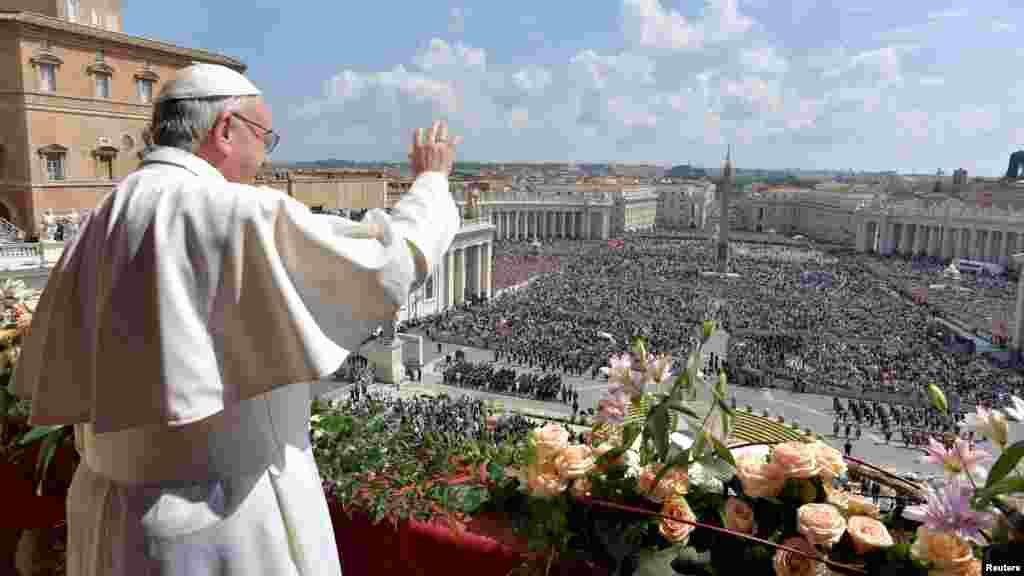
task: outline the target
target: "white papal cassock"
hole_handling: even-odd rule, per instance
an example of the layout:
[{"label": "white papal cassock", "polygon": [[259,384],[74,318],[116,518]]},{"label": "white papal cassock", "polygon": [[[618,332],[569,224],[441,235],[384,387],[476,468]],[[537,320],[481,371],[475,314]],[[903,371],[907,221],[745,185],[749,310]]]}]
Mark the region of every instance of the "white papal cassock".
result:
[{"label": "white papal cassock", "polygon": [[341,571],[331,523],[309,440],[309,413],[314,381],[334,372],[374,326],[394,318],[400,305],[447,251],[460,224],[445,174],[423,173],[390,214],[371,210],[361,223],[313,213],[281,191],[229,183],[206,161],[176,148],[157,148],[93,211],[52,272],[37,309],[12,384],[17,395],[32,399],[32,424],[76,424],[76,442],[82,457],[68,496],[68,576],[338,575]]}]

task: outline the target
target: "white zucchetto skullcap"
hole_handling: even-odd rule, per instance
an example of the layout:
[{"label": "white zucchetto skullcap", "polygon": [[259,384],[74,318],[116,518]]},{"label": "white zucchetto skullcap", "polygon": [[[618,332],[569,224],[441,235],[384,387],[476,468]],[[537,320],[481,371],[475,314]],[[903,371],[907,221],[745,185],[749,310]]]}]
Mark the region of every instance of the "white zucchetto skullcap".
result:
[{"label": "white zucchetto skullcap", "polygon": [[257,96],[263,94],[245,76],[225,66],[210,64],[194,64],[178,71],[175,77],[163,85],[154,103],[159,103],[172,100],[236,96]]}]

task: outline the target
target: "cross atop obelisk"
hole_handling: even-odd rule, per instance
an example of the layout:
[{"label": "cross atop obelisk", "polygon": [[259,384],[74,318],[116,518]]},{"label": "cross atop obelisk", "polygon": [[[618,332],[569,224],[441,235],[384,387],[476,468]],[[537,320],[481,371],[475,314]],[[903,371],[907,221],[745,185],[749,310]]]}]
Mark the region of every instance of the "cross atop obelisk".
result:
[{"label": "cross atop obelisk", "polygon": [[716,249],[717,257],[717,272],[722,273],[728,272],[729,250],[729,203],[733,190],[733,171],[731,161],[731,144],[727,150],[727,154],[718,186],[719,212],[719,230]]}]

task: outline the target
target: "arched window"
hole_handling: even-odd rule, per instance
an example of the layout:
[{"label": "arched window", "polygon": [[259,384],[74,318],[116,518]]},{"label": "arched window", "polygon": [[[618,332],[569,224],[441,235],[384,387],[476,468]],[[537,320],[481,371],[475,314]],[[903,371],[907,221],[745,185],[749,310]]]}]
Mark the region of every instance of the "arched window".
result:
[{"label": "arched window", "polygon": [[108,179],[112,180],[115,178],[114,171],[114,161],[119,151],[116,147],[109,145],[102,145],[93,151],[93,155],[97,162],[97,170],[96,176],[101,179]]},{"label": "arched window", "polygon": [[45,163],[45,169],[48,180],[57,181],[64,180],[66,176],[65,169],[65,162],[68,148],[57,144],[52,144],[38,149],[38,154]]}]

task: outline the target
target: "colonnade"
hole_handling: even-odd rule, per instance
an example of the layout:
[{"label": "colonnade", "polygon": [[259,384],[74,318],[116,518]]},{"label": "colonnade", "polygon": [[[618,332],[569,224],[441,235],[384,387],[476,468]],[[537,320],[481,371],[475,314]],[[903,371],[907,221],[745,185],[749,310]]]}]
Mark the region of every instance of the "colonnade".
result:
[{"label": "colonnade", "polygon": [[437,308],[439,310],[462,304],[470,296],[491,298],[492,294],[492,273],[493,245],[490,241],[481,243],[464,245],[453,245],[444,256],[443,261],[438,267],[439,275],[437,286],[439,302]]},{"label": "colonnade", "polygon": [[610,213],[605,210],[530,209],[525,208],[516,210],[493,209],[489,210],[491,223],[496,226],[496,239],[532,239],[536,238],[547,239],[563,238],[572,239],[606,239],[610,237],[611,231]]},{"label": "colonnade", "polygon": [[1024,232],[1010,227],[990,227],[983,224],[967,225],[952,225],[924,222],[893,222],[884,218],[866,221],[858,228],[857,247],[860,252],[876,251],[881,254],[926,255],[949,259],[966,259],[1010,265],[1013,254],[1024,252]]}]

